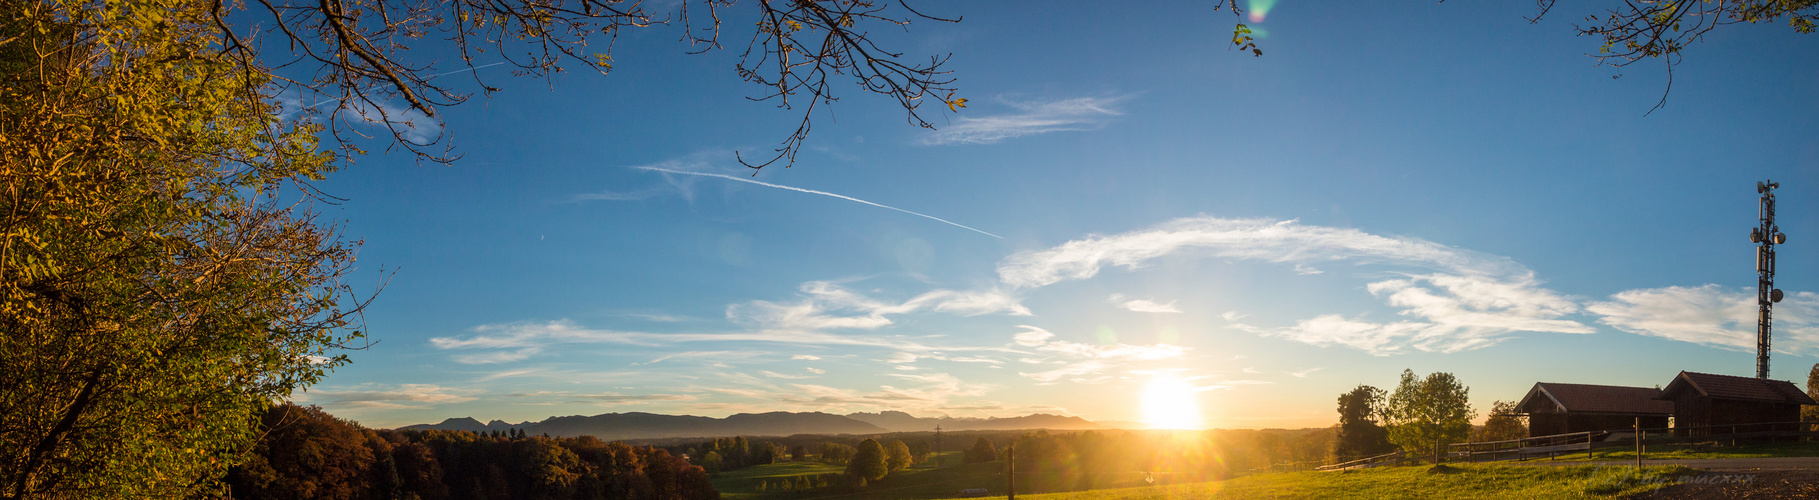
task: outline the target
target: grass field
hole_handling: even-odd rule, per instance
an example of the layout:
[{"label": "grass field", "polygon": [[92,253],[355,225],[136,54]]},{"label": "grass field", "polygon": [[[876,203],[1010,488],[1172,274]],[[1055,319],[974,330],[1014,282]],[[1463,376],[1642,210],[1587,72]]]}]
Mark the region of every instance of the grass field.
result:
[{"label": "grass field", "polygon": [[1650,467],[1637,474],[1628,468],[1588,466],[1548,468],[1464,465],[1439,473],[1430,473],[1428,467],[1405,467],[1362,470],[1344,473],[1328,472],[1299,472],[1256,475],[1219,482],[1098,490],[1083,492],[1047,494],[1018,494],[1019,499],[1040,500],[1107,500],[1329,498],[1492,499],[1499,498],[1616,498],[1624,495],[1645,492],[1657,486],[1695,475],[1696,471],[1682,467]]},{"label": "grass field", "polygon": [[[1442,473],[1430,473],[1426,466],[1378,468],[1348,472],[1297,472],[1256,475],[1218,482],[1117,488],[1067,493],[1020,493],[1018,497],[1034,500],[1074,500],[1097,499],[1122,500],[1174,499],[1326,498],[1330,497],[1443,498],[1609,498],[1636,493],[1699,473],[1681,466],[1651,467],[1638,474],[1627,467],[1587,465],[1583,466],[1539,467],[1459,464]],[[714,486],[729,500],[811,499],[824,498],[934,499],[953,498],[965,488],[982,488],[1002,499],[1005,489],[1001,463],[960,464],[959,454],[952,454],[946,468],[915,468],[897,472],[858,491],[838,486],[813,490],[798,496],[794,491],[756,491],[760,479],[773,485],[793,475],[840,473],[844,467],[815,463],[780,463],[727,472],[714,479]],[[1741,458],[1819,456],[1819,443],[1808,442],[1736,447],[1683,446],[1668,450],[1650,449],[1647,459]],[[1633,459],[1633,450],[1595,452],[1593,460]],[[1560,460],[1586,460],[1583,452]]]},{"label": "grass field", "polygon": [[[1644,458],[1653,460],[1686,459],[1757,458],[1792,457],[1819,457],[1819,441],[1809,441],[1740,446],[1721,446],[1707,444],[1649,445],[1644,454]],[[1634,448],[1611,448],[1592,451],[1589,460],[1633,460],[1635,456]],[[1569,456],[1563,455],[1556,460],[1588,461],[1586,453],[1577,453]]]}]

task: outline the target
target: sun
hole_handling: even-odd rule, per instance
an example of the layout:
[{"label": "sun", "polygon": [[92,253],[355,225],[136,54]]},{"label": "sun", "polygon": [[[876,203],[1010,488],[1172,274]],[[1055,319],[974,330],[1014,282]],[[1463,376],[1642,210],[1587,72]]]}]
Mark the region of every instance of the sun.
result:
[{"label": "sun", "polygon": [[1171,375],[1160,374],[1152,378],[1145,389],[1143,402],[1144,422],[1150,429],[1175,429],[1196,430],[1204,428],[1204,421],[1200,411],[1198,397],[1199,391],[1189,383]]}]

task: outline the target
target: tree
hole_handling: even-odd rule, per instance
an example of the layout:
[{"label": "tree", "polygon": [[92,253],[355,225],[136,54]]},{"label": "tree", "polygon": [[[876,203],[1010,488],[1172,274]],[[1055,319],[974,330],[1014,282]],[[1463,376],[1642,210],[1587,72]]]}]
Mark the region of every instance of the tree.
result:
[{"label": "tree", "polygon": [[[315,71],[308,79],[284,79],[282,91],[298,93],[311,101],[342,102],[326,111],[330,131],[345,152],[358,153],[357,134],[344,133],[349,124],[375,121],[389,127],[395,145],[434,161],[452,161],[452,154],[425,150],[442,139],[419,137],[414,120],[433,120],[439,107],[461,104],[472,94],[449,82],[461,79],[435,79],[453,67],[473,70],[491,61],[512,65],[515,74],[547,79],[575,65],[605,75],[613,68],[612,50],[622,33],[673,24],[694,55],[722,49],[722,37],[749,37],[733,68],[734,74],[764,91],[753,99],[800,112],[798,126],[770,156],[743,163],[755,169],[781,161],[791,164],[809,132],[815,110],[836,100],[835,84],[849,81],[864,91],[896,99],[912,125],[933,129],[922,104],[934,100],[937,112],[956,112],[967,100],[955,97],[954,78],[944,68],[947,56],[932,56],[924,63],[879,45],[868,33],[878,27],[906,27],[914,21],[959,22],[927,15],[899,1],[900,10],[886,2],[827,0],[749,2],[750,9],[735,8],[737,0],[685,0],[656,7],[620,0],[459,0],[429,4],[407,0],[281,0],[246,4],[213,2],[211,14],[223,27],[216,45],[257,73],[262,57]],[[433,49],[458,51],[459,60],[448,66],[407,57]],[[489,94],[498,91],[475,72],[475,89]],[[403,107],[389,106],[391,99],[403,100]]]},{"label": "tree", "polygon": [[806,459],[807,451],[807,447],[804,445],[794,445],[789,447],[789,454],[792,462],[801,462]]},{"label": "tree", "polygon": [[1334,443],[1333,453],[1338,460],[1347,461],[1390,452],[1395,447],[1388,440],[1388,430],[1380,425],[1385,409],[1385,392],[1369,385],[1361,385],[1338,397],[1338,411],[1340,418]]},{"label": "tree", "polygon": [[1475,413],[1469,405],[1469,389],[1462,385],[1451,373],[1435,372],[1422,379],[1410,370],[1404,370],[1397,388],[1389,397],[1386,412],[1390,441],[1411,453],[1433,453],[1437,463],[1445,444],[1468,440]]},{"label": "tree", "polygon": [[330,156],[318,152],[314,125],[278,122],[265,93],[271,77],[244,71],[214,43],[221,33],[201,1],[149,0],[94,2],[0,0],[0,371],[6,378],[0,405],[0,495],[16,497],[170,497],[211,495],[228,466],[242,460],[269,405],[347,360],[332,351],[357,339],[359,304],[341,281],[358,245],[341,240],[335,228],[320,223],[307,200],[281,199],[278,193],[331,172]]},{"label": "tree", "polygon": [[1489,416],[1475,441],[1503,441],[1519,439],[1527,437],[1527,428],[1518,412],[1520,411],[1516,406],[1517,402],[1500,400],[1493,403]]},{"label": "tree", "polygon": [[[1809,373],[1809,377],[1807,383],[1807,391],[1808,395],[1816,400],[1819,400],[1819,363],[1816,363]],[[1814,429],[1819,431],[1819,406],[1808,405],[1802,407],[1801,414],[1801,420],[1805,422],[1814,422]]]},{"label": "tree", "polygon": [[887,467],[889,471],[893,472],[907,468],[914,463],[914,457],[908,445],[900,440],[894,440],[885,447]]},{"label": "tree", "polygon": [[[1680,63],[1685,49],[1719,27],[1734,24],[1776,22],[1785,19],[1794,31],[1805,34],[1813,33],[1819,16],[1819,0],[1717,0],[1697,2],[1624,2],[1618,7],[1584,17],[1590,24],[1574,28],[1579,35],[1601,38],[1601,44],[1593,56],[1599,64],[1622,68],[1643,60],[1653,59],[1662,61],[1668,77],[1667,87],[1651,112],[1665,105],[1667,93],[1671,90],[1674,66]],[[1557,0],[1537,0],[1538,13],[1529,21],[1538,22],[1551,12]]]},{"label": "tree", "polygon": [[997,451],[994,445],[988,440],[983,437],[977,439],[972,447],[965,451],[963,458],[965,463],[972,463],[991,462],[997,460]]},{"label": "tree", "polygon": [[845,473],[848,477],[867,482],[875,481],[884,477],[889,471],[885,450],[875,439],[865,439],[856,448],[856,452],[848,463]]}]

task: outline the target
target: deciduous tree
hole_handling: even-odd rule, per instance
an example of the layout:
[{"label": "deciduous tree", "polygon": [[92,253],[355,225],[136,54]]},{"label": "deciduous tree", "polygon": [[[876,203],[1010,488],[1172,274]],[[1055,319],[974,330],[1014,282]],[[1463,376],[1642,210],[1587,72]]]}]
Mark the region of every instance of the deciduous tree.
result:
[{"label": "deciduous tree", "polygon": [[883,478],[889,473],[886,454],[883,446],[873,439],[865,439],[856,448],[856,452],[848,463],[845,472],[847,476],[868,482]]},{"label": "deciduous tree", "polygon": [[1390,452],[1395,446],[1388,441],[1388,430],[1381,425],[1383,413],[1387,410],[1384,391],[1368,385],[1361,385],[1338,397],[1338,412],[1340,416],[1333,452],[1337,460],[1348,461]]},{"label": "deciduous tree", "polygon": [[1475,441],[1502,441],[1518,439],[1527,437],[1527,428],[1518,412],[1517,403],[1512,401],[1495,401],[1484,425],[1479,431]]},{"label": "deciduous tree", "polygon": [[1405,370],[1397,387],[1388,400],[1386,413],[1390,441],[1411,453],[1434,454],[1437,460],[1445,444],[1468,440],[1475,413],[1469,405],[1469,390],[1450,373],[1436,372],[1420,378],[1411,370]]},{"label": "deciduous tree", "polygon": [[893,440],[885,447],[887,467],[889,471],[893,472],[907,468],[914,463],[914,457],[908,445],[900,440]]}]

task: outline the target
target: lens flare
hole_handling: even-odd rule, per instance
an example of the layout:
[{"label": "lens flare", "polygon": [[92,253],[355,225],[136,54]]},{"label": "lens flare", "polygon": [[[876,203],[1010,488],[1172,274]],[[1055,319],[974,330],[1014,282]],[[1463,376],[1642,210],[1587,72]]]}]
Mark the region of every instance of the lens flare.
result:
[{"label": "lens flare", "polygon": [[1276,3],[1276,0],[1250,0],[1248,16],[1250,21],[1254,23],[1258,23],[1263,22],[1268,13]]},{"label": "lens flare", "polygon": [[1171,375],[1158,374],[1148,383],[1143,397],[1144,421],[1150,429],[1171,429],[1196,430],[1204,428],[1204,421],[1200,411],[1198,397],[1199,391],[1192,384]]}]

